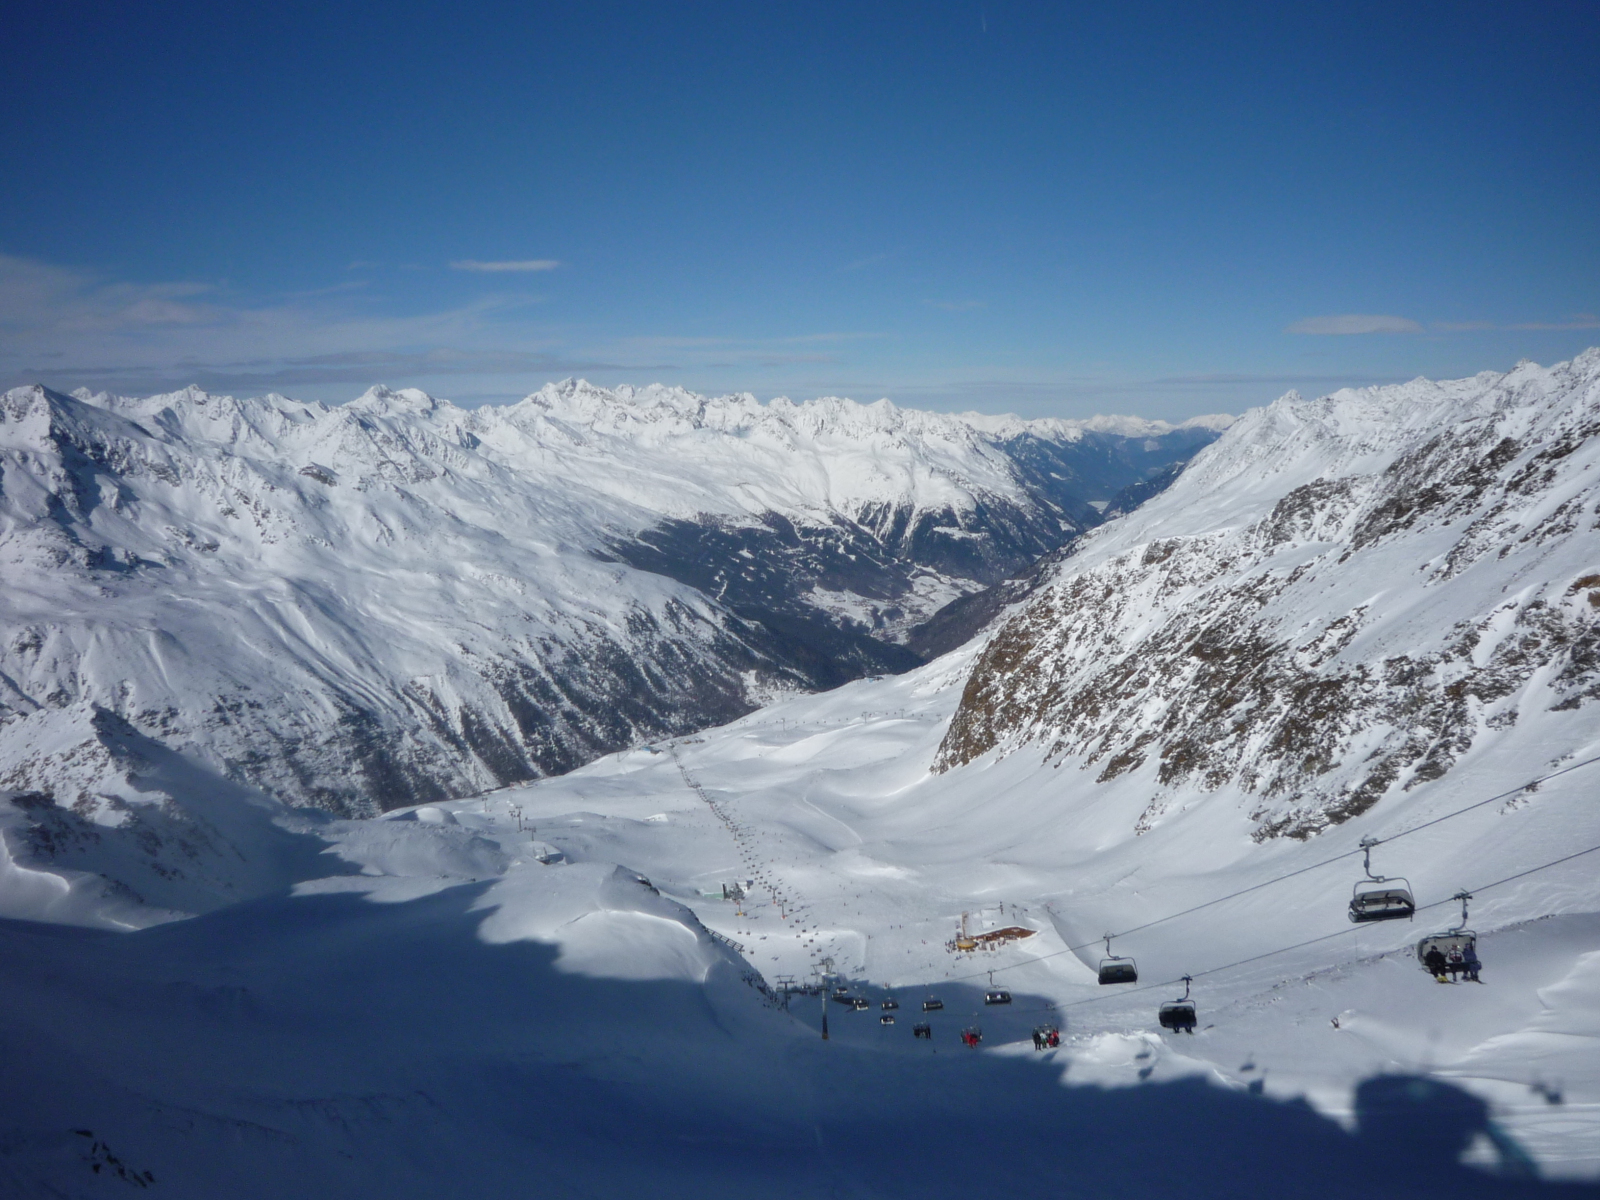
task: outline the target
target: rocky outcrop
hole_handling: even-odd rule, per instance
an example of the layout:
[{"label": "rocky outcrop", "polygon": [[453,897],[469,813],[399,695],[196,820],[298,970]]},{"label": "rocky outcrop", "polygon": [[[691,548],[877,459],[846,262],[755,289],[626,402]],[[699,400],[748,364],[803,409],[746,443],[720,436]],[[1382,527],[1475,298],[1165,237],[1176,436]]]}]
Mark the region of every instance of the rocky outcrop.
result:
[{"label": "rocky outcrop", "polygon": [[1178,794],[1232,788],[1246,797],[1257,837],[1308,836],[1369,809],[1388,795],[1443,776],[1468,753],[1489,748],[1520,725],[1588,720],[1579,710],[1600,694],[1600,469],[1600,352],[1546,370],[1526,364],[1505,375],[1341,393],[1310,403],[1293,396],[1246,417],[1198,457],[1164,496],[1083,538],[1046,587],[993,633],[970,678],[938,758],[940,769],[1026,746],[1092,773],[1097,782],[1138,775],[1153,793],[1141,823],[1157,821]]}]

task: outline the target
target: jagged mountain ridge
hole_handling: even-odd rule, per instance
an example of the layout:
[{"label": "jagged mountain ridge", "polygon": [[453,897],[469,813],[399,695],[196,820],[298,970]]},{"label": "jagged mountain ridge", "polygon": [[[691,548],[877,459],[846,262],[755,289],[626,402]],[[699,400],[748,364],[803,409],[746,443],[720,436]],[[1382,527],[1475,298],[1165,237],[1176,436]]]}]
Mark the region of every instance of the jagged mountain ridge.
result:
[{"label": "jagged mountain ridge", "polygon": [[[611,393],[570,381],[503,408],[465,410],[417,391],[374,390],[345,406],[211,396],[197,389],[142,399],[17,389],[0,400],[0,569],[0,719],[78,708],[89,731],[99,710],[232,779],[293,803],[353,814],[461,794],[567,769],[614,748],[727,720],[784,691],[826,687],[870,671],[901,669],[917,659],[821,607],[766,614],[622,561],[615,550],[667,520],[770,521],[776,504],[797,528],[855,520],[867,505],[969,516],[980,503],[1033,504],[979,423],[845,401],[760,405],[746,396],[713,400],[666,388]],[[1002,435],[1083,440],[1081,429],[990,419]],[[0,787],[36,788],[38,764],[27,758],[0,763]],[[1132,423],[1131,434],[1171,448],[1210,434]],[[981,583],[938,576],[929,603]],[[900,576],[935,573],[907,557]],[[846,608],[861,608],[860,595],[834,590]]]},{"label": "jagged mountain ridge", "polygon": [[1145,781],[1152,796],[1137,825],[1149,829],[1187,789],[1242,795],[1257,838],[1312,835],[1417,784],[1440,778],[1469,754],[1517,750],[1532,761],[1557,761],[1593,742],[1593,699],[1600,694],[1600,554],[1595,537],[1600,453],[1600,349],[1547,369],[1525,362],[1509,373],[1341,392],[1310,403],[1293,394],[1245,416],[1196,458],[1166,493],[1074,543],[1048,585],[995,631],[970,678],[937,760],[942,769],[1028,744],[1105,782],[1126,775]]},{"label": "jagged mountain ridge", "polygon": [[576,380],[547,386],[507,412],[507,418],[560,452],[570,488],[597,487],[660,516],[610,538],[608,548],[617,559],[688,583],[748,617],[827,625],[897,643],[949,601],[990,585],[1102,520],[1095,504],[1191,455],[1231,419],[1205,416],[1179,425],[1122,417],[1080,421],[944,414],[829,398],[797,404],[781,398],[764,405],[748,395],[708,398],[671,387],[600,389]]}]

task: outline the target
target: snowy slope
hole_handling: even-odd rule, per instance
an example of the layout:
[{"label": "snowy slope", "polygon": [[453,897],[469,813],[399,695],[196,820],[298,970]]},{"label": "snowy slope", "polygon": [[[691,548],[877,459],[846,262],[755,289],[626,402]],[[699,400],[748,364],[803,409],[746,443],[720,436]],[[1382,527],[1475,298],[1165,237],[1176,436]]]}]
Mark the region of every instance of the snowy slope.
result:
[{"label": "snowy slope", "polygon": [[[166,1195],[386,1197],[497,1193],[536,1178],[542,1194],[695,1196],[755,1188],[780,1196],[1055,1196],[1067,1181],[1094,1194],[1232,1196],[1594,1195],[1456,1170],[1459,1150],[1484,1167],[1592,1177],[1600,1170],[1600,1037],[1593,965],[1599,895],[1592,869],[1556,867],[1480,897],[1485,985],[1437,986],[1406,956],[1413,925],[1356,929],[1343,920],[1344,885],[1359,859],[1117,944],[1138,956],[1147,990],[1096,988],[1083,940],[1305,865],[1328,846],[1251,842],[1245,829],[1161,828],[1129,848],[1094,844],[1094,817],[1063,803],[1061,773],[1024,757],[929,772],[970,657],[788,701],[695,740],[626,752],[532,787],[320,828],[335,873],[270,897],[137,933],[101,935],[1,922],[0,1038],[12,1086],[0,1091],[0,1177],[15,1195],[120,1195],[114,1168],[149,1172]],[[1445,822],[1439,839],[1474,872],[1411,870],[1421,900],[1535,865],[1593,832],[1583,778],[1550,782],[1533,805]],[[821,997],[794,996],[786,1013],[759,986],[807,974],[826,956],[869,1011],[829,1005],[830,1041],[818,1039]],[[1195,973],[1203,1028],[1191,1038],[1159,1033],[1153,1011],[1183,970]],[[988,953],[958,956],[945,947],[964,911],[974,931],[1019,924],[1036,934]],[[1041,1021],[1065,1031],[1062,1050],[1035,1054],[1028,1034]],[[1212,968],[1332,932],[1332,940],[1217,973]],[[744,878],[755,884],[738,904],[705,895]],[[982,1004],[990,980],[1011,989],[1010,1007]],[[974,1024],[985,1034],[977,1054],[956,1042]],[[544,867],[532,854],[557,846],[566,862]]]},{"label": "snowy slope", "polygon": [[[411,425],[379,399],[328,412],[200,397],[150,413],[121,414],[32,388],[5,396],[0,438],[5,450],[0,552],[7,585],[0,596],[0,702],[11,719],[66,708],[113,711],[146,735],[228,776],[292,801],[352,812],[464,792],[577,764],[604,748],[742,712],[767,691],[806,685],[758,629],[752,632],[704,596],[660,577],[599,561],[573,538],[580,525],[560,492],[519,486],[508,469]],[[0,763],[0,787],[44,787],[27,760]],[[228,453],[200,454],[205,430],[236,448]],[[179,419],[204,428],[184,436]]]},{"label": "snowy slope", "polygon": [[1559,761],[1590,743],[1600,689],[1600,571],[1595,512],[1600,498],[1600,351],[1547,370],[1528,364],[1502,376],[1340,393],[1311,403],[1292,395],[1243,419],[1193,462],[1168,492],[1076,544],[1049,587],[995,633],[975,670],[940,755],[944,766],[971,761],[994,748],[1036,742],[1049,756],[1094,770],[1101,783],[1132,773],[1148,793],[1138,829],[1159,823],[1188,785],[1241,792],[1258,837],[1310,835],[1438,779],[1472,759],[1507,759],[1527,765]]},{"label": "snowy slope", "polygon": [[[971,421],[838,401],[760,406],[745,396],[712,401],[668,388],[613,394],[578,383],[551,387],[514,406],[466,411],[416,391],[375,390],[337,409],[271,396],[246,401],[195,391],[137,399],[16,389],[0,401],[0,718],[73,708],[84,730],[101,709],[224,776],[289,801],[349,813],[419,802],[567,769],[616,747],[729,719],[775,695],[914,664],[914,655],[869,635],[885,604],[909,620],[1067,532],[1060,512],[1038,499],[994,436],[1075,452],[1105,436],[1066,425]],[[755,522],[802,571],[768,570],[741,604],[716,572],[756,558],[741,547],[677,557],[642,540],[668,520],[723,536],[733,524]],[[1150,426],[1084,455],[1107,480],[1186,453],[1212,432]],[[855,523],[866,513],[905,513],[902,541],[936,544],[930,552],[890,544]],[[0,788],[48,788],[39,761],[0,759]],[[829,566],[874,556],[870,582]],[[856,588],[910,599],[873,601]]]},{"label": "snowy slope", "polygon": [[[312,1178],[326,1196],[496,1194],[533,1178],[550,1195],[713,1195],[755,1189],[783,1196],[1155,1195],[1242,1196],[1595,1195],[1527,1178],[1600,1176],[1599,824],[1592,801],[1600,738],[1582,683],[1564,687],[1566,644],[1513,689],[1520,716],[1493,726],[1485,703],[1442,775],[1407,767],[1372,804],[1335,810],[1264,789],[1301,762],[1270,737],[1230,750],[1249,771],[1162,774],[1159,753],[1121,771],[1067,743],[1036,704],[979,752],[957,757],[952,738],[994,671],[1004,631],[910,673],[779,700],[720,729],[609,755],[561,777],[357,821],[311,821],[258,797],[260,827],[233,832],[241,851],[281,845],[280,887],[217,908],[202,868],[186,897],[202,916],[125,935],[0,923],[10,973],[0,983],[0,1037],[17,1086],[0,1096],[0,1181],[77,1196],[107,1190],[108,1154],[178,1196],[279,1195]],[[1427,620],[1369,605],[1389,655],[1423,660],[1454,643],[1450,622],[1506,604],[1512,568],[1533,597],[1564,604],[1578,552],[1546,516],[1580,493],[1596,354],[1561,368],[1277,406],[1248,418],[1195,464],[1203,489],[1120,518],[1060,565],[1054,589],[1111,569],[1145,611],[1107,599],[1099,656],[1113,662],[1188,613],[1225,620],[1233,591],[1277,570],[1276,529],[1321,578],[1329,619],[1386,586],[1441,605]],[[36,743],[83,792],[121,798],[87,812],[102,842],[76,851],[85,871],[126,865],[149,797],[173,823],[210,819],[121,727],[121,757],[74,753],[79,727],[60,718]],[[1363,508],[1340,543],[1323,513],[1280,502],[1327,475],[1364,497],[1409,470],[1410,498],[1443,493],[1379,523]],[[1485,983],[1440,986],[1416,965],[1412,944],[1453,920],[1459,889],[1471,890]],[[1422,908],[1416,921],[1353,926],[1343,913],[1370,834],[1376,870],[1406,874]],[[864,1013],[829,1004],[830,1041],[819,1039],[820,996],[773,1008],[769,992],[785,975],[806,981],[826,962],[875,1006]],[[1185,550],[1146,557],[1146,546],[1230,544],[1185,603],[1168,602],[1161,569]],[[72,912],[8,907],[14,915],[127,926],[130,900],[81,887]],[[1192,1036],[1160,1033],[1153,1017],[1191,974],[1202,1027]],[[1114,732],[1135,739],[1195,684],[1175,674]],[[1096,985],[1103,933],[1140,965],[1137,987]],[[1451,570],[1448,551],[1487,515],[1511,536]],[[949,947],[964,913],[973,933],[1019,925],[1032,935],[974,954]],[[1040,643],[1036,670],[1085,671],[1076,642]],[[1255,704],[1281,714],[1297,678],[1263,670]],[[1479,492],[1454,481],[1502,443],[1517,440],[1519,461],[1491,462]],[[1041,1021],[1063,1028],[1063,1048],[1035,1054],[1028,1033]],[[1531,510],[1509,481],[1546,479]],[[1271,837],[1281,813],[1323,815]],[[1377,725],[1361,749],[1400,754]],[[990,981],[1011,990],[1011,1006],[983,1004]],[[955,1041],[972,1024],[985,1032],[978,1053]],[[1508,637],[1479,636],[1485,667]],[[1241,609],[1269,615],[1287,587]],[[1457,1172],[1459,1152],[1499,1175]],[[1057,609],[1057,631],[1094,615]],[[25,895],[6,875],[0,901]]]}]

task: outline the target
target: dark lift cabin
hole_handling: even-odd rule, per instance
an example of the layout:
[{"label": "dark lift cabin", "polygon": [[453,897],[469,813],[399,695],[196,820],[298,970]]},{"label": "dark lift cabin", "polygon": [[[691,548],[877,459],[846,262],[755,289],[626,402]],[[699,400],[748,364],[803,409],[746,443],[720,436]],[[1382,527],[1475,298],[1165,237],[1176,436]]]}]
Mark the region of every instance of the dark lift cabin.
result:
[{"label": "dark lift cabin", "polygon": [[1353,887],[1349,910],[1349,920],[1358,923],[1399,919],[1412,919],[1416,906],[1408,880],[1398,877],[1392,878],[1374,874],[1371,870],[1370,851],[1380,842],[1367,836],[1360,844],[1365,853],[1364,861],[1367,878],[1356,883]]},{"label": "dark lift cabin", "polygon": [[1136,983],[1138,978],[1136,963],[1134,959],[1112,955],[1110,949],[1111,935],[1105,935],[1106,956],[1100,960],[1098,971],[1098,983],[1102,985],[1130,983]]},{"label": "dark lift cabin", "polygon": [[1185,994],[1183,998],[1163,1003],[1158,1010],[1158,1022],[1162,1028],[1175,1032],[1186,1032],[1192,1035],[1197,1024],[1196,1005],[1190,997],[1191,977],[1186,975],[1183,979],[1185,986]]}]

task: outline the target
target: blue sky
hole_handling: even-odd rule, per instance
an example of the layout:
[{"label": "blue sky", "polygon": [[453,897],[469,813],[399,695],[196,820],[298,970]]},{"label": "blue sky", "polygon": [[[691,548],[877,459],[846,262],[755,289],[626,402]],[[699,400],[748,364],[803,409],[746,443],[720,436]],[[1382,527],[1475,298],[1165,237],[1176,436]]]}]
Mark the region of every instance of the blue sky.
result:
[{"label": "blue sky", "polygon": [[1264,403],[1283,392],[1557,361],[1600,341],[1600,4],[1027,4],[423,4],[370,5],[28,4],[9,22],[0,141],[0,380],[147,392],[195,381],[210,388],[346,400],[372,382],[420,386],[467,403],[515,396],[562,376],[799,397],[834,393],[928,407],[1075,416],[1118,411],[1173,418]]}]

